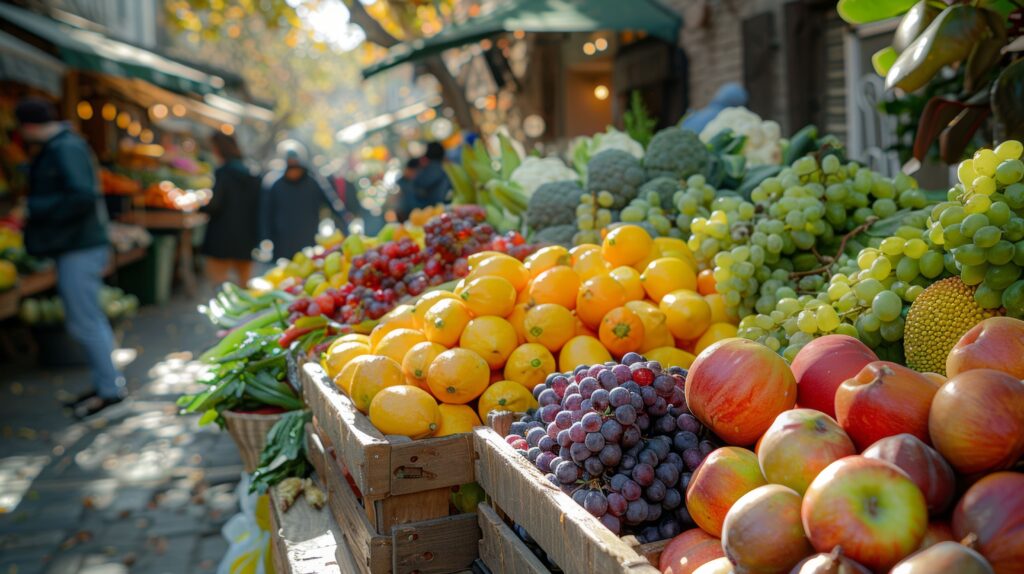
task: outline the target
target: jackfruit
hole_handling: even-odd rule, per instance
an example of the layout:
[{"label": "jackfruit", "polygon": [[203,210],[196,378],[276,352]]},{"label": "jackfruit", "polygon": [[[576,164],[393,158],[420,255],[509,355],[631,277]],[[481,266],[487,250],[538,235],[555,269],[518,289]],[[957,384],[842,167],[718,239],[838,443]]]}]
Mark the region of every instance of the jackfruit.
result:
[{"label": "jackfruit", "polygon": [[906,317],[904,336],[904,347],[907,366],[919,372],[932,372],[944,374],[947,356],[959,339],[971,328],[986,318],[1001,314],[995,310],[983,310],[974,299],[974,287],[968,286],[957,276],[936,282],[920,293],[911,306]]}]

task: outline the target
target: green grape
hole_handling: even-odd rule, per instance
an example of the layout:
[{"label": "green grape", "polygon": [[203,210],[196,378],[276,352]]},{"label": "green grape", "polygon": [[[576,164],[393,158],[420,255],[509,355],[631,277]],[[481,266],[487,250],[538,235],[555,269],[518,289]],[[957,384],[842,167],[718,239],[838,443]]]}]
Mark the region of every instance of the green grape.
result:
[{"label": "green grape", "polygon": [[977,175],[974,169],[972,159],[968,159],[963,161],[958,165],[957,170],[958,180],[965,185],[971,182]]},{"label": "green grape", "polygon": [[1013,244],[1015,249],[1013,259],[1012,258],[1013,263],[1019,266],[1024,266],[1024,239]]},{"label": "green grape", "polygon": [[909,302],[913,302],[917,297],[920,293],[924,291],[924,287],[920,285],[910,285],[907,289],[903,296],[904,300]]},{"label": "green grape", "polygon": [[794,161],[791,167],[794,173],[799,176],[809,175],[818,169],[817,163],[812,156],[805,156]]},{"label": "green grape", "polygon": [[799,313],[797,317],[797,325],[800,331],[805,333],[812,334],[816,332],[817,328],[817,322],[815,313],[805,310]]},{"label": "green grape", "polygon": [[892,199],[884,198],[876,201],[873,206],[873,212],[880,218],[886,218],[895,214],[898,209],[898,207]]},{"label": "green grape", "polygon": [[849,284],[845,283],[838,283],[833,281],[829,286],[827,290],[827,293],[831,301],[836,301],[851,291]]},{"label": "green grape", "polygon": [[[942,245],[946,242],[941,224],[935,223],[928,229],[928,237],[931,242],[936,245]],[[950,229],[958,229],[958,227],[951,226]]]},{"label": "green grape", "polygon": [[590,194],[585,194],[580,196],[580,202],[585,205],[592,206],[594,202],[594,197]]},{"label": "green grape", "polygon": [[576,207],[576,217],[585,217],[593,215],[593,208],[582,204]]},{"label": "green grape", "polygon": [[978,213],[967,215],[960,224],[960,229],[963,236],[967,238],[973,238],[976,232],[983,227],[990,225],[990,222],[986,214]]},{"label": "green grape", "polygon": [[597,194],[597,202],[599,206],[607,208],[613,206],[615,198],[611,192],[607,191],[602,191]]},{"label": "green grape", "polygon": [[980,195],[973,195],[964,205],[965,211],[970,214],[985,213],[990,207],[992,202],[988,196]]},{"label": "green grape", "polygon": [[631,223],[637,223],[643,221],[647,215],[641,208],[631,205],[629,205],[622,209],[620,216],[621,221]]},{"label": "green grape", "polygon": [[967,285],[972,286],[980,284],[984,280],[988,267],[988,263],[983,263],[979,265],[963,265],[960,274],[961,280]]},{"label": "green grape", "polygon": [[1001,201],[999,202],[994,202],[986,215],[993,226],[1001,227],[1004,226],[1010,219],[1012,215],[1010,207],[1007,203]]},{"label": "green grape", "polygon": [[595,221],[593,217],[579,217],[577,220],[577,226],[579,230],[584,231],[589,231],[594,230]]},{"label": "green grape", "polygon": [[989,196],[996,192],[996,183],[993,178],[985,175],[980,175],[974,179],[971,185],[974,192],[980,194]]},{"label": "green grape", "polygon": [[899,316],[902,309],[902,298],[892,291],[881,291],[873,298],[871,306],[873,313],[877,316],[880,321],[886,322],[891,321]]},{"label": "green grape", "polygon": [[857,329],[853,325],[846,323],[842,323],[837,326],[835,333],[852,337],[856,338],[858,335]]},{"label": "green grape", "polygon": [[1015,183],[1008,186],[1003,190],[1003,194],[1009,206],[1013,209],[1019,209],[1024,206],[1024,184],[1020,183]]},{"label": "green grape", "polygon": [[1006,308],[1008,315],[1018,318],[1024,316],[1024,280],[1018,280],[1003,291],[1001,301],[1002,305]]},{"label": "green grape", "polygon": [[817,309],[815,316],[817,323],[818,330],[827,333],[834,331],[840,325],[840,319],[834,308],[830,305],[823,305]]},{"label": "green grape", "polygon": [[968,244],[954,249],[952,253],[955,257],[956,261],[964,265],[979,265],[983,263],[987,260],[986,250],[975,244]]},{"label": "green grape", "polygon": [[1001,232],[999,228],[992,225],[987,225],[976,232],[973,238],[975,245],[982,248],[986,248],[991,247],[997,243],[1001,238]]},{"label": "green grape", "polygon": [[836,307],[839,312],[846,313],[858,305],[858,297],[852,291],[840,297],[838,301],[836,301]]},{"label": "green grape", "polygon": [[885,288],[879,280],[872,278],[868,278],[857,283],[853,288],[854,292],[860,300],[865,302],[865,304],[873,300],[876,295]]},{"label": "green grape", "polygon": [[1001,240],[986,251],[987,262],[996,265],[1004,265],[1008,263],[1013,259],[1015,252],[1014,244],[1005,240]]},{"label": "green grape", "polygon": [[889,237],[881,241],[880,250],[887,255],[898,255],[903,254],[906,240],[900,237]]},{"label": "green grape", "polygon": [[945,253],[943,256],[943,261],[946,272],[955,275],[959,273],[959,265],[952,253]]},{"label": "green grape", "polygon": [[[596,216],[596,222],[598,226],[603,227],[609,225],[612,221],[612,215],[610,210],[604,209],[599,209]],[[664,232],[667,233],[668,229]]]},{"label": "green grape", "polygon": [[872,186],[872,193],[875,197],[882,198],[893,198],[895,195],[895,187],[888,179],[875,179]]},{"label": "green grape", "polygon": [[1024,176],[1024,164],[1018,159],[1009,159],[1001,162],[997,167],[995,175],[995,179],[1000,185],[1004,186],[1019,182]]},{"label": "green grape", "polygon": [[1002,304],[1002,295],[1003,291],[992,288],[986,283],[982,283],[976,290],[974,294],[975,301],[984,309],[996,309]]},{"label": "green grape", "polygon": [[868,332],[875,332],[881,327],[881,320],[872,312],[866,312],[858,319],[861,320],[864,327]]},{"label": "green grape", "polygon": [[766,331],[767,331],[775,327],[775,323],[769,316],[765,315],[757,315],[754,321],[756,326]]},{"label": "green grape", "polygon": [[903,254],[912,259],[920,259],[928,250],[927,244],[922,240],[918,238],[914,238],[907,241],[906,242],[903,249]]},{"label": "green grape", "polygon": [[826,174],[833,174],[839,171],[841,164],[839,158],[833,155],[826,155],[821,162],[821,169]]},{"label": "green grape", "polygon": [[778,234],[773,233],[767,236],[766,250],[770,253],[776,254],[781,252],[784,246],[784,241],[782,237]]},{"label": "green grape", "polygon": [[1001,160],[1016,159],[1020,158],[1024,150],[1024,146],[1020,141],[1014,140],[1006,140],[999,145],[993,150],[997,158]]},{"label": "green grape", "polygon": [[724,295],[727,305],[731,307],[736,307],[740,304],[741,298],[740,294],[734,291],[730,291]]},{"label": "green grape", "polygon": [[879,255],[877,251],[873,249],[863,249],[858,254],[856,259],[859,269],[869,269],[873,263],[878,257]]},{"label": "green grape", "polygon": [[976,173],[980,175],[986,175],[991,176],[995,174],[999,160],[992,149],[982,149],[977,150],[973,157],[973,166]]},{"label": "green grape", "polygon": [[1021,273],[1021,267],[1012,264],[1008,265],[990,265],[985,274],[984,283],[991,289],[1000,291],[1008,287],[1020,277]]},{"label": "green grape", "polygon": [[[649,222],[659,234],[663,236],[667,234],[671,227],[671,222],[665,217],[661,215],[655,215],[648,219]],[[601,220],[600,213],[598,219]],[[611,218],[609,213],[609,223]]]},{"label": "green grape", "polygon": [[903,318],[897,316],[894,320],[884,323],[880,326],[879,333],[881,335],[882,339],[888,342],[895,342],[899,341],[903,338],[905,325]]},{"label": "green grape", "polygon": [[871,276],[879,280],[886,279],[892,271],[892,264],[887,257],[878,257],[871,265],[870,270]]},{"label": "green grape", "polygon": [[791,363],[802,348],[801,346],[790,345],[785,348],[782,353],[782,357],[787,361]]},{"label": "green grape", "polygon": [[942,211],[938,219],[941,224],[944,227],[958,223],[961,223],[967,215],[963,207],[959,205],[953,205],[948,207]]},{"label": "green grape", "polygon": [[916,278],[919,274],[919,267],[918,260],[907,257],[903,257],[898,263],[896,267],[896,276],[900,281],[909,282]]},{"label": "green grape", "polygon": [[797,296],[795,291],[789,287],[783,287],[777,291],[776,295],[780,298],[787,298],[796,299]]},{"label": "green grape", "polygon": [[764,344],[768,347],[773,351],[778,351],[781,347],[781,343],[779,339],[774,336],[765,337]]},{"label": "green grape", "polygon": [[752,276],[755,270],[752,263],[744,261],[742,261],[733,265],[734,269],[734,273],[738,278],[746,279]]}]

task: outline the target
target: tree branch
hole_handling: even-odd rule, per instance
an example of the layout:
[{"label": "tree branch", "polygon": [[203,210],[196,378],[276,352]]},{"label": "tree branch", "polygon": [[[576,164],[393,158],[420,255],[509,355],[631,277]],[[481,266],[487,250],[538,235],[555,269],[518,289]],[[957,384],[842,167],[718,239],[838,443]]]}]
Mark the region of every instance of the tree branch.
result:
[{"label": "tree branch", "polygon": [[359,0],[344,0],[344,4],[348,8],[350,15],[350,21],[360,27],[363,31],[368,41],[385,48],[390,48],[400,43],[398,39],[387,31],[376,19],[367,12],[365,8]]}]

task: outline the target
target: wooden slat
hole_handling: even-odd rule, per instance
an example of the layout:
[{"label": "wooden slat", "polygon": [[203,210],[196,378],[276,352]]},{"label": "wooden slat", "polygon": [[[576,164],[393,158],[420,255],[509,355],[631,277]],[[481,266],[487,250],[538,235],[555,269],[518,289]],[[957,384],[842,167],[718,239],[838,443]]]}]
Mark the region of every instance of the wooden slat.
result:
[{"label": "wooden slat", "polygon": [[445,437],[417,440],[392,446],[389,458],[391,481],[390,494],[395,495],[419,492],[432,489],[462,485],[474,481],[472,437],[468,433]]},{"label": "wooden slat", "polygon": [[478,457],[476,470],[477,480],[495,503],[517,523],[527,530],[553,561],[569,574],[611,573],[654,574],[658,572],[645,558],[637,553],[559,489],[547,482],[529,462],[515,453],[499,435],[489,428],[477,428],[474,432],[474,447]]},{"label": "wooden slat", "polygon": [[380,533],[390,532],[394,526],[444,517],[448,515],[451,497],[451,491],[449,487],[401,495],[393,495],[383,499],[373,501],[374,512],[367,515],[370,522],[375,525],[376,531]]},{"label": "wooden slat", "polygon": [[354,571],[355,565],[345,546],[341,532],[328,511],[312,509],[301,495],[288,510],[284,511],[276,488],[270,490],[273,552],[274,569],[280,574],[340,574]]},{"label": "wooden slat", "polygon": [[549,570],[544,565],[501,519],[493,509],[485,503],[481,503],[477,509],[482,536],[480,543],[480,557],[492,572],[507,574],[550,574]]},{"label": "wooden slat", "polygon": [[392,570],[394,574],[440,574],[461,571],[469,567],[478,556],[478,544],[481,534],[476,515],[472,514],[462,514],[454,516],[393,527],[392,532],[394,557]]}]

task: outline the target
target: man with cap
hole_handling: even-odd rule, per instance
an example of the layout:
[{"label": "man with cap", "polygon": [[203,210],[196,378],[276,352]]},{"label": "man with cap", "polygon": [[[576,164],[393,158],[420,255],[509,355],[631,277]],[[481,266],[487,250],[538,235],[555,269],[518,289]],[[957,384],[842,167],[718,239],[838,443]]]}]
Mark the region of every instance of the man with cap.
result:
[{"label": "man with cap", "polygon": [[93,389],[67,405],[74,408],[76,416],[88,416],[122,400],[124,393],[124,379],[114,366],[111,356],[114,346],[114,338],[109,322],[100,305],[99,296],[103,273],[110,255],[105,206],[99,189],[95,161],[86,142],[58,120],[55,108],[46,100],[31,98],[20,102],[15,111],[24,140],[39,149],[32,158],[29,176],[28,212],[24,233],[25,249],[33,256],[53,258],[56,263],[58,292],[64,304],[67,331],[86,351],[91,369]]},{"label": "man with cap", "polygon": [[321,218],[321,208],[327,207],[340,217],[342,210],[341,200],[330,191],[327,182],[308,166],[308,153],[302,144],[294,140],[287,140],[278,145],[278,154],[286,161],[283,171],[269,174],[265,182],[263,214],[264,237],[272,242],[274,258],[291,257],[306,246],[313,245]]}]

